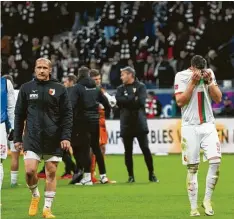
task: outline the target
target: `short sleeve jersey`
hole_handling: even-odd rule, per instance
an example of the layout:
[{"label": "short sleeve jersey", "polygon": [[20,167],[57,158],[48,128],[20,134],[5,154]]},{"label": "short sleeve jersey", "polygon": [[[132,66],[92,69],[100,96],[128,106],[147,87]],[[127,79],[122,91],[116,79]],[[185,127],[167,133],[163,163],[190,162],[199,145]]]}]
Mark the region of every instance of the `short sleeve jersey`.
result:
[{"label": "short sleeve jersey", "polygon": [[[184,106],[181,108],[182,114],[182,124],[183,126],[188,125],[198,125],[204,123],[214,123],[214,117],[211,104],[211,99],[209,94],[208,87],[204,82],[205,81],[201,80],[200,81],[194,90],[191,98],[188,104]],[[188,84],[191,79],[192,74],[192,70],[189,69],[176,73],[174,84],[175,95],[182,93],[186,90]],[[214,83],[217,85],[215,78],[214,71],[213,73],[212,69],[206,69],[211,72]]]}]

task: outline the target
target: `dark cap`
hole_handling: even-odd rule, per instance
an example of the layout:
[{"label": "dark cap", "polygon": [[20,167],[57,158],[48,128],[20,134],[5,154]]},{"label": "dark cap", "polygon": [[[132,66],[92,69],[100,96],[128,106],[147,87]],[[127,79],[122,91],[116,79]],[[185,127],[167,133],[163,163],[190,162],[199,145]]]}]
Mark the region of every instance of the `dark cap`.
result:
[{"label": "dark cap", "polygon": [[135,71],[132,67],[128,66],[119,70],[122,72],[122,71],[126,71],[133,74],[134,78],[136,76],[136,72]]}]

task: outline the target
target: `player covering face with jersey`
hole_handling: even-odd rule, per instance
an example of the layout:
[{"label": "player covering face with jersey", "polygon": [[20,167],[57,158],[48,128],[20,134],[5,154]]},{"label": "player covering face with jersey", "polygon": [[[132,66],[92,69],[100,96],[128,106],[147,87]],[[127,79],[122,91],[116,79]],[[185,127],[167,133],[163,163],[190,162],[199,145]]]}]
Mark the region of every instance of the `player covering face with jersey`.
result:
[{"label": "player covering face with jersey", "polygon": [[203,206],[207,215],[215,215],[211,203],[211,197],[219,176],[219,168],[221,160],[221,149],[214,121],[215,121],[212,110],[211,103],[211,99],[218,104],[222,98],[222,94],[216,83],[214,72],[210,69],[206,69],[206,61],[202,56],[197,55],[192,58],[190,68],[176,74],[174,87],[177,104],[181,107],[182,115],[181,141],[182,149],[182,156],[183,164],[187,166],[188,170],[187,177],[187,189],[191,207],[191,216],[198,216],[200,215],[197,204],[198,186],[197,176],[200,159],[200,149],[204,149],[204,160],[209,160],[209,168],[206,180],[206,187],[205,196],[203,202]]}]

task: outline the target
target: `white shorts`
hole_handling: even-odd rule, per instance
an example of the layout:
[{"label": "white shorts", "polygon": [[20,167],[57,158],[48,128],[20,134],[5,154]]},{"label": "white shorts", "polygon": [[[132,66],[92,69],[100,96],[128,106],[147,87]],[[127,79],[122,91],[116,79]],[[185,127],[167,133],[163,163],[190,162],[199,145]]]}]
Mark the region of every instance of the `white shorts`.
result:
[{"label": "white shorts", "polygon": [[204,154],[203,161],[206,161],[213,157],[221,157],[221,147],[217,131],[215,125],[215,124],[204,123],[200,125],[183,126],[181,129],[181,138],[182,156],[182,160],[184,165],[200,163],[200,149],[204,150]]},{"label": "white shorts", "polygon": [[32,151],[25,151],[24,154],[24,160],[28,159],[32,159],[36,160],[41,161],[42,158],[45,162],[60,162],[62,161],[62,157],[55,156],[51,155],[43,155],[37,154]]},{"label": "white shorts", "polygon": [[7,144],[8,140],[7,139],[7,135],[5,122],[4,122],[0,124],[0,159],[6,159],[7,157],[7,153],[8,149]]},{"label": "white shorts", "polygon": [[13,152],[18,152],[19,153],[18,149],[17,151],[14,145],[14,142],[12,141],[8,141],[8,143],[10,147],[10,151]]}]

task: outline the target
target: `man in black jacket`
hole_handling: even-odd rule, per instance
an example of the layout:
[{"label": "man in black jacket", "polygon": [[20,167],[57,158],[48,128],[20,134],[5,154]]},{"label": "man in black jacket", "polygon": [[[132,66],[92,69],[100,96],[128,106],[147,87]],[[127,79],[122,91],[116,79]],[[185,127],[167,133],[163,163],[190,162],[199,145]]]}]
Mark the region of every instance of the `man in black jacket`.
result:
[{"label": "man in black jacket", "polygon": [[[68,98],[68,94],[65,87],[55,80],[51,78],[51,74],[52,68],[50,60],[43,58],[39,58],[36,62],[35,71],[36,79],[22,85],[18,97],[15,110],[15,126],[14,137],[15,147],[19,150],[24,149],[24,161],[26,173],[26,181],[28,186],[32,193],[32,199],[29,211],[29,216],[34,216],[37,214],[40,195],[37,184],[38,184],[37,171],[38,165],[41,159],[45,160],[46,177],[45,196],[45,202],[43,212],[43,217],[48,218],[52,218],[56,217],[51,212],[51,206],[55,196],[56,186],[56,172],[58,164],[62,159],[62,150],[69,150],[70,146],[72,123],[72,110],[70,102]],[[23,129],[24,131],[24,139],[22,140]],[[26,119],[26,125],[24,130],[24,123]]]},{"label": "man in black jacket", "polygon": [[[70,151],[64,151],[62,159],[65,165],[65,172],[62,174],[61,179],[68,179],[72,178],[71,172],[75,173],[76,171],[76,166],[72,159]],[[76,84],[77,78],[75,75],[69,75],[65,77],[63,83],[65,87],[66,87],[68,92],[68,96],[70,96],[72,88]],[[38,178],[46,178],[45,171],[45,164],[41,171],[37,174]]]},{"label": "man in black jacket", "polygon": [[94,154],[95,154],[100,174],[100,183],[107,183],[108,179],[106,176],[106,172],[104,160],[99,144],[99,103],[101,103],[105,108],[109,106],[108,100],[104,97],[100,89],[101,88],[96,87],[95,81],[91,79],[89,75],[90,74],[89,69],[85,67],[81,67],[78,71],[78,79],[77,83],[72,90],[71,96],[70,97],[72,105],[74,118],[73,121],[73,126],[72,139],[74,156],[77,162],[81,162],[84,169],[84,178],[78,183],[75,185],[92,185],[91,175],[90,168],[91,165],[90,148],[91,147]]},{"label": "man in black jacket", "polygon": [[120,108],[120,134],[123,139],[123,142],[125,150],[125,165],[126,165],[129,177],[128,182],[131,183],[135,182],[133,170],[133,160],[132,156],[133,152],[133,140],[136,136],[144,156],[145,160],[149,173],[149,180],[152,182],[157,182],[158,180],[154,174],[153,161],[151,153],[149,148],[147,135],[149,131],[148,128],[145,110],[145,101],[147,96],[146,89],[145,85],[139,81],[135,76],[136,74],[134,69],[130,67],[126,67],[123,69],[121,69],[121,79],[124,84],[117,88],[116,98],[118,107]]},{"label": "man in black jacket", "polygon": [[[72,159],[70,151],[65,151],[63,155],[62,159],[65,165],[65,173],[60,177],[63,179],[72,178],[71,172],[75,173],[77,170],[76,171],[76,166]],[[77,81],[77,77],[74,75],[70,75],[66,76],[64,81],[64,85],[67,89],[69,98],[70,99],[71,94],[74,87]]]}]

